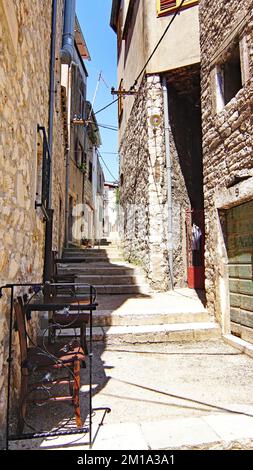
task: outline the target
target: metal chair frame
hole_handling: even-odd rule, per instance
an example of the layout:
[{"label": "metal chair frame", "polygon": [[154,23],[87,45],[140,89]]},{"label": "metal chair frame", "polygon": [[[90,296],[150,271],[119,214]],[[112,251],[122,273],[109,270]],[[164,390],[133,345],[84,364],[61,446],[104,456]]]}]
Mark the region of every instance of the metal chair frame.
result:
[{"label": "metal chair frame", "polygon": [[[6,450],[8,450],[10,441],[14,441],[39,438],[44,438],[48,437],[89,433],[89,446],[91,449],[93,444],[92,429],[92,415],[94,411],[102,411],[103,415],[99,426],[103,425],[104,419],[107,413],[108,413],[112,410],[108,407],[92,408],[92,361],[93,356],[92,347],[92,313],[96,308],[97,304],[92,302],[95,299],[92,296],[92,286],[90,286],[90,303],[86,305],[82,305],[81,309],[89,313],[89,327],[90,331],[89,340],[89,350],[88,354],[89,362],[89,426],[82,427],[69,430],[55,431],[51,432],[45,431],[40,432],[10,435],[10,406],[11,384],[12,361],[13,361],[12,353],[13,333],[15,297],[15,289],[23,287],[35,289],[43,289],[45,286],[53,288],[58,286],[60,284],[54,283],[39,284],[37,283],[18,283],[16,284],[7,284],[0,287],[0,299],[3,295],[2,290],[6,289],[10,290],[10,305],[9,328],[8,361],[7,401],[6,432]],[[25,306],[26,314],[32,311],[55,311],[65,307],[74,310],[76,305],[57,299],[54,303],[48,301],[41,303],[28,304]],[[71,287],[75,288],[80,287],[87,286],[87,284],[69,283],[63,283],[67,287]]]}]

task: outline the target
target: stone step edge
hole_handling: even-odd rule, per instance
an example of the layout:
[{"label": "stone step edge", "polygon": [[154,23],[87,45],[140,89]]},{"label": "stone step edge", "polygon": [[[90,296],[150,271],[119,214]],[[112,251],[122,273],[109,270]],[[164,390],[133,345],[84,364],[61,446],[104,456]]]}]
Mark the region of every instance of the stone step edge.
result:
[{"label": "stone step edge", "polygon": [[[102,288],[126,288],[133,287],[144,288],[148,288],[150,287],[146,284],[145,283],[141,284],[97,284],[93,286],[97,289]],[[81,287],[79,288],[77,286],[77,289],[82,289]]]},{"label": "stone step edge", "polygon": [[[173,317],[173,319],[176,317],[181,317],[202,316],[209,318],[209,313],[205,310],[201,310],[197,311],[195,310],[189,311],[189,309],[186,311],[178,311],[178,310],[166,312],[166,311],[143,312],[127,311],[103,310],[97,310],[92,313],[94,321],[95,320],[110,318],[115,318],[119,317],[123,319],[139,317],[147,318],[150,317],[160,317],[158,316],[167,317]],[[71,311],[74,313],[78,314],[78,311]],[[190,323],[195,323],[194,321]],[[177,322],[180,323],[182,322]]]},{"label": "stone step edge", "polygon": [[[191,423],[191,428],[196,436],[194,424],[199,421],[203,430],[202,416],[198,416],[193,418],[173,418],[168,421],[164,420],[155,421],[145,421],[141,423],[131,422],[107,423],[105,419],[102,429],[100,424],[96,423],[93,424],[94,434],[96,438],[91,450],[98,451],[102,451],[110,449],[112,452],[127,448],[133,455],[131,461],[142,462],[135,457],[136,451],[147,451],[147,458],[155,464],[164,458],[164,462],[170,464],[172,461],[173,451],[196,450],[202,451],[207,450],[239,450],[248,451],[252,450],[253,444],[253,437],[243,436],[240,433],[236,436],[224,439],[220,434],[220,430],[219,426],[215,425],[206,424],[205,429],[205,437],[202,437],[197,426],[197,431],[199,434],[199,438],[192,441],[186,438],[184,443],[179,437],[179,442],[171,444],[171,437],[168,441],[167,445],[156,444],[155,447],[151,444],[152,439],[148,438],[147,431],[152,435],[153,431],[161,426],[161,432],[165,431],[167,422],[169,432],[171,423],[175,429],[190,429],[188,423]],[[80,451],[86,451],[90,453],[89,440],[88,435],[81,436],[76,445],[76,434],[62,437],[50,441],[50,438],[44,440],[40,446],[42,450],[66,450],[79,451],[80,455],[84,458]],[[161,457],[155,453],[152,455],[151,451],[163,452]],[[165,451],[169,452],[166,460]],[[88,454],[87,459],[93,454]],[[212,418],[216,414],[210,414]],[[104,431],[101,437],[101,429]]]},{"label": "stone step edge", "polygon": [[[90,274],[79,274],[78,277],[81,278],[88,278],[90,277],[99,279],[105,277],[110,278],[110,280],[111,280],[115,279],[115,275],[109,274],[92,274],[88,273]],[[121,278],[127,278],[143,280],[144,275],[143,277],[140,273],[139,275],[132,274],[128,273],[130,274],[117,274],[117,278],[123,279]]]},{"label": "stone step edge", "polygon": [[[118,326],[100,327],[94,326],[92,330],[92,341],[101,341],[116,340],[130,342],[138,342],[138,338],[143,343],[153,342],[180,341],[184,341],[216,339],[221,337],[221,330],[218,324],[211,322],[205,322],[199,323],[196,322],[192,323],[185,323],[158,325],[128,326]],[[62,330],[61,336],[69,336],[72,330]],[[90,330],[88,326],[86,330],[87,336],[89,340]]]},{"label": "stone step edge", "polygon": [[247,341],[237,337],[231,334],[222,334],[222,337],[223,339],[226,343],[251,357],[253,357],[253,344]]}]

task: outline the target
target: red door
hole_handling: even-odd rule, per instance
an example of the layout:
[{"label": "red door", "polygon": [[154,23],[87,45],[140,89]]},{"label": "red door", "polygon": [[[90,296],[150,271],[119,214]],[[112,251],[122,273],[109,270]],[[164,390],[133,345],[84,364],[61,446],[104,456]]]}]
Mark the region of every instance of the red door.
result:
[{"label": "red door", "polygon": [[195,289],[204,289],[205,276],[204,263],[204,247],[205,243],[204,210],[196,209],[188,209],[186,215],[187,246],[187,254],[188,276],[188,287]]}]

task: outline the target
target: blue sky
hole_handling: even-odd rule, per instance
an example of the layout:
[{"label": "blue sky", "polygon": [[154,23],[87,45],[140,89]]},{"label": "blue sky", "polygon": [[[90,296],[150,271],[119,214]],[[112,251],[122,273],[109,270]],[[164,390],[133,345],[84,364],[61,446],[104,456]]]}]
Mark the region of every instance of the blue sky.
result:
[{"label": "blue sky", "polygon": [[[100,82],[94,105],[95,112],[114,100],[111,94],[111,86],[117,87],[117,65],[116,42],[116,35],[110,27],[110,17],[112,0],[77,0],[76,10],[80,25],[90,53],[91,61],[84,61],[89,75],[88,80],[87,96],[89,101],[93,101],[100,71],[103,78]],[[114,181],[113,175],[118,180],[118,139],[117,132],[110,130],[100,128],[102,143],[100,150],[102,157],[112,174],[112,176],[107,170],[102,160],[101,162],[107,181]],[[106,110],[100,113],[96,116],[99,124],[118,126],[117,113],[117,104],[115,103]]]}]

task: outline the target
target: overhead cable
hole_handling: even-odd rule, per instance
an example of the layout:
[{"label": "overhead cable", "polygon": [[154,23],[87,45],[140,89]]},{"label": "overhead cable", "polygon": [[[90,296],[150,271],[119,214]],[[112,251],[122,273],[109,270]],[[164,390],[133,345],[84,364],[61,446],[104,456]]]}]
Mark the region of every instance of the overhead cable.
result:
[{"label": "overhead cable", "polygon": [[131,87],[130,86],[130,90],[133,90],[137,84],[139,79],[146,68],[151,59],[154,55],[160,44],[164,38],[171,25],[174,21],[176,17],[180,11],[185,1],[186,0],[182,0],[180,4],[176,10],[165,30],[155,47],[149,57],[142,69],[135,80],[135,81]]}]

